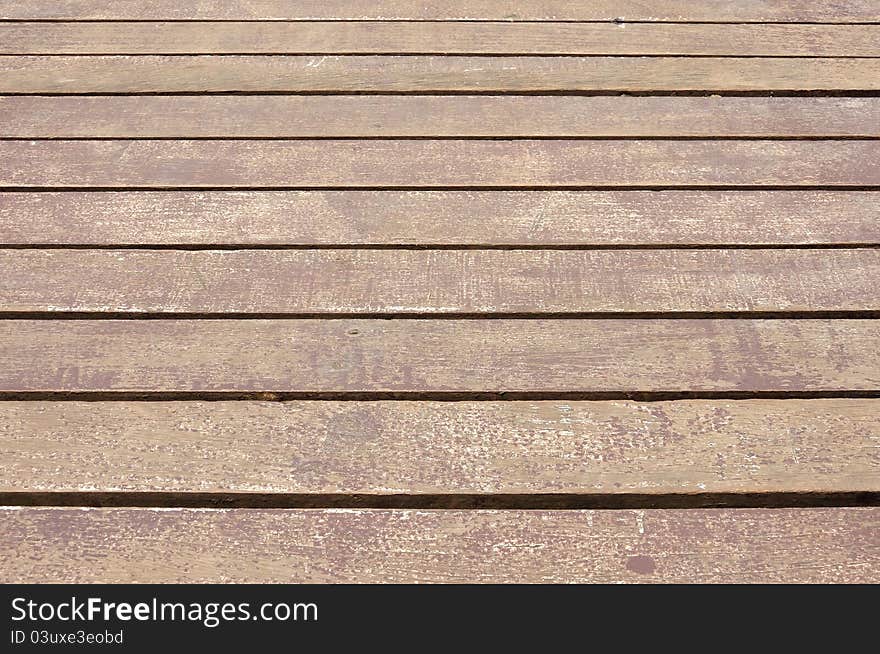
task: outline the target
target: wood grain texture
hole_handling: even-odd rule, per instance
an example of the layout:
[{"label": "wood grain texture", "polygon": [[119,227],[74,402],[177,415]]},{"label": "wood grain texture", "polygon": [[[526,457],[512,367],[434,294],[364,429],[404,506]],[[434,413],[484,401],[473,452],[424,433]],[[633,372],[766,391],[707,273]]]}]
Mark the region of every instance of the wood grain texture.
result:
[{"label": "wood grain texture", "polygon": [[384,320],[353,319],[243,320],[89,320],[57,321],[12,319],[0,321],[0,392],[106,391],[277,392],[446,392],[644,392],[686,391],[701,392],[880,391],[880,320],[651,319],[647,320],[606,319]]},{"label": "wood grain texture", "polygon": [[593,23],[349,22],[333,21],[329,22],[160,23],[126,22],[63,23],[19,22],[0,24],[0,54],[542,54],[565,55],[639,55],[872,57],[880,55],[880,25],[717,25],[703,24]]},{"label": "wood grain texture", "polygon": [[624,250],[620,251],[424,250],[160,251],[110,250],[12,250],[0,250],[0,312],[76,312],[300,314],[520,314],[618,312],[880,311],[880,249],[754,250]]},{"label": "wood grain texture", "polygon": [[335,56],[330,55],[290,56],[205,55],[197,56],[61,56],[0,56],[0,94],[155,93],[245,92],[330,93],[380,92],[614,92],[715,91],[719,92],[806,91],[880,91],[880,58],[817,58],[601,57]]},{"label": "wood grain texture", "polygon": [[0,186],[52,188],[168,188],[255,187],[264,188],[487,187],[534,187],[795,186],[880,186],[880,141],[808,141],[516,140],[512,141],[460,140],[177,140],[130,140],[108,141],[57,140],[53,141],[0,141]]},{"label": "wood grain texture", "polygon": [[0,138],[188,138],[247,137],[272,138],[295,137],[744,137],[880,137],[880,98],[652,97],[603,96],[268,96],[0,96]]},{"label": "wood grain texture", "polygon": [[610,21],[618,19],[631,21],[788,22],[880,22],[880,9],[873,0],[837,0],[833,4],[796,0],[735,0],[723,3],[697,2],[686,0],[593,0],[587,3],[580,0],[545,0],[527,3],[511,0],[448,0],[432,3],[415,0],[297,0],[247,0],[182,3],[172,0],[96,2],[92,0],[5,0],[0,9],[0,19],[109,20],[307,20],[323,19],[344,20],[407,20]]},{"label": "wood grain texture", "polygon": [[519,494],[534,493],[609,494],[825,492],[880,492],[880,399],[825,399],[651,402],[337,402],[317,401],[271,402],[0,402],[0,492],[117,492],[351,494]]},{"label": "wood grain texture", "polygon": [[795,191],[272,191],[0,192],[0,245],[215,245],[457,245],[508,246],[743,245],[880,244],[880,193],[872,191]]},{"label": "wood grain texture", "polygon": [[316,583],[519,582],[523,583],[648,582],[877,582],[880,565],[880,508],[596,511],[253,510],[0,508],[0,581],[7,583],[161,582]]},{"label": "wood grain texture", "polygon": [[[7,0],[0,7],[0,501],[0,539],[0,582],[867,582],[880,577],[880,403],[880,98],[880,8],[874,0],[686,2],[682,0],[575,1],[263,0],[176,2]],[[722,505],[761,509],[683,508]]]}]

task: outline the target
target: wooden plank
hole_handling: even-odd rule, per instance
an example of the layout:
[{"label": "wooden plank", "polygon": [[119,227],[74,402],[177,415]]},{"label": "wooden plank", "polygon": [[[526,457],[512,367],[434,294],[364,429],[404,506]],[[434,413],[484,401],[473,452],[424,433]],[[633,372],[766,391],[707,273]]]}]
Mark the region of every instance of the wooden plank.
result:
[{"label": "wooden plank", "polygon": [[0,312],[75,312],[299,314],[521,314],[625,312],[880,311],[880,249],[753,250],[544,250],[314,250],[258,251],[16,250],[0,250]]},{"label": "wooden plank", "polygon": [[346,137],[839,137],[880,137],[880,98],[653,97],[590,96],[361,96],[0,96],[0,138],[89,138]]},{"label": "wooden plank", "polygon": [[506,0],[446,0],[440,4],[409,0],[297,0],[250,0],[234,2],[212,2],[182,3],[172,0],[95,2],[91,0],[5,0],[0,9],[0,19],[28,20],[35,19],[71,20],[386,20],[611,21],[616,20],[639,21],[777,22],[880,22],[880,9],[873,0],[837,0],[834,4],[784,0],[737,0],[721,3],[663,0],[647,3],[642,0],[593,0],[588,3],[577,0],[545,0],[529,3]]},{"label": "wooden plank", "polygon": [[154,93],[245,92],[254,93],[277,92],[300,93],[413,92],[665,92],[682,91],[723,92],[806,91],[880,91],[880,58],[826,58],[590,57],[348,56],[258,56],[236,55],[166,56],[0,56],[0,94]]},{"label": "wooden plank", "polygon": [[0,245],[215,245],[456,245],[505,246],[750,245],[880,244],[880,194],[870,191],[735,191],[268,191],[0,192]]},{"label": "wooden plank", "polygon": [[516,140],[512,141],[462,140],[216,140],[20,141],[0,141],[0,186],[54,188],[102,187],[107,188],[264,188],[487,187],[538,187],[799,186],[880,186],[880,141],[806,141]]},{"label": "wooden plank", "polygon": [[348,22],[332,21],[328,22],[162,23],[124,22],[65,23],[17,22],[0,24],[0,54],[538,54],[571,55],[641,55],[867,57],[880,55],[880,25],[714,25],[708,24],[590,23]]},{"label": "wooden plank", "polygon": [[880,399],[824,399],[651,402],[333,402],[323,401],[265,402],[0,402],[0,493],[115,492],[350,494],[560,494],[809,493],[880,491],[880,469],[876,464],[877,439],[880,434]]},{"label": "wooden plank", "polygon": [[0,320],[0,391],[9,392],[142,392],[292,392],[303,393],[388,392],[463,393],[480,392],[587,393],[691,391],[696,392],[823,392],[880,390],[880,320],[559,319],[427,320],[311,319],[283,320]]},{"label": "wooden plank", "polygon": [[0,581],[7,583],[161,582],[306,583],[522,582],[539,583],[616,582],[877,582],[880,559],[876,545],[880,534],[879,508],[575,511],[264,510],[0,508]]}]

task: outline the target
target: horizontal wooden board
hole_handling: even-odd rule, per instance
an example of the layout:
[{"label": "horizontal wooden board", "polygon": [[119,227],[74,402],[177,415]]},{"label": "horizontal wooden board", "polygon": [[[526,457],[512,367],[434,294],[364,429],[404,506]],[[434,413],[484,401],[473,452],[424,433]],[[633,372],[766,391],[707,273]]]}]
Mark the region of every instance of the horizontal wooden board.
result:
[{"label": "horizontal wooden board", "polygon": [[290,56],[203,55],[199,56],[81,56],[0,56],[0,94],[155,93],[243,92],[336,93],[375,92],[621,92],[708,91],[726,92],[803,91],[880,91],[880,58],[820,58],[601,57],[337,56],[328,55]]},{"label": "horizontal wooden board", "polygon": [[224,244],[255,245],[428,245],[543,246],[880,244],[880,193],[873,191],[739,191],[232,191],[0,192],[0,245],[201,245]]},{"label": "horizontal wooden board", "polygon": [[619,312],[880,311],[880,249],[751,250],[542,250],[316,250],[258,251],[16,250],[0,250],[0,312],[73,312],[309,314],[519,314]]},{"label": "horizontal wooden board", "polygon": [[0,391],[259,392],[540,392],[692,392],[880,391],[880,320],[575,319],[411,320],[354,319],[240,320],[60,320],[0,320]]},{"label": "horizontal wooden board", "polygon": [[310,583],[522,582],[527,583],[629,582],[877,582],[880,559],[876,545],[880,531],[879,508],[572,511],[259,510],[0,508],[0,581],[7,583],[161,582]]},{"label": "horizontal wooden board", "polygon": [[824,492],[880,492],[880,471],[875,456],[880,432],[880,399],[824,399],[652,402],[337,402],[319,401],[269,402],[1,402],[0,410],[0,493],[117,492],[351,494],[612,494]]},{"label": "horizontal wooden board", "polygon": [[0,54],[542,54],[565,55],[642,55],[864,57],[880,55],[880,25],[835,25],[759,24],[743,25],[614,23],[370,22],[331,22],[147,23],[140,22],[0,23]]},{"label": "horizontal wooden board", "polygon": [[182,140],[50,141],[0,141],[0,186],[56,188],[74,187],[141,188],[258,187],[262,188],[481,187],[528,187],[801,186],[880,186],[880,141],[806,141],[516,140],[512,141],[462,140]]},{"label": "horizontal wooden board", "polygon": [[305,20],[323,19],[346,20],[411,20],[604,21],[620,20],[639,21],[682,21],[737,22],[762,21],[843,23],[852,22],[880,22],[880,9],[873,0],[838,0],[832,4],[786,0],[736,0],[720,3],[679,0],[593,0],[587,3],[580,0],[545,0],[527,3],[511,0],[446,0],[440,4],[410,0],[297,0],[252,0],[233,2],[212,2],[182,3],[172,0],[156,0],[146,3],[136,0],[116,0],[112,2],[96,2],[92,0],[5,0],[0,9],[0,19],[123,20]]},{"label": "horizontal wooden board", "polygon": [[557,96],[268,96],[0,96],[0,138],[100,138],[335,137],[834,137],[880,137],[880,98],[836,98]]}]

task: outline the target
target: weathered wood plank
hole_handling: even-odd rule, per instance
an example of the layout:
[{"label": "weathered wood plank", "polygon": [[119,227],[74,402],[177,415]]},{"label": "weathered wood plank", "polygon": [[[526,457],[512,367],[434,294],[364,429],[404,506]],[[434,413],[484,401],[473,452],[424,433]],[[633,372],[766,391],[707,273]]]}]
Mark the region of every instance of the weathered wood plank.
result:
[{"label": "weathered wood plank", "polygon": [[759,58],[663,57],[502,57],[438,56],[285,56],[210,55],[192,56],[82,56],[0,56],[0,94],[203,92],[299,92],[324,93],[385,92],[643,92],[686,91],[718,92],[805,91],[880,91],[880,58]]},{"label": "weathered wood plank", "polygon": [[728,245],[880,244],[880,193],[869,191],[795,191],[243,191],[0,192],[0,245],[213,245],[481,245],[485,246]]},{"label": "weathered wood plank", "polygon": [[58,321],[9,319],[0,322],[0,392],[107,391],[272,392],[534,392],[538,393],[668,391],[719,392],[851,391],[880,389],[880,321],[868,320],[568,319],[421,320],[315,319],[281,320],[88,320]]},{"label": "weathered wood plank", "polygon": [[599,582],[878,582],[880,508],[596,511],[259,510],[0,508],[0,581],[5,583],[162,582],[314,583],[515,582],[550,583]]},{"label": "weathered wood plank", "polygon": [[463,140],[216,140],[0,141],[0,186],[55,188],[76,187],[141,188],[258,187],[262,188],[479,187],[555,187],[774,186],[880,186],[880,141],[809,141],[515,140],[511,141]]},{"label": "weathered wood plank", "polygon": [[0,312],[77,312],[303,314],[464,314],[629,312],[880,311],[880,249],[753,250],[590,250],[324,250],[258,251],[14,250],[0,250]]},{"label": "weathered wood plank", "polygon": [[880,137],[880,98],[653,97],[596,96],[269,96],[0,96],[0,138],[101,138],[335,137],[763,137]]},{"label": "weathered wood plank", "polygon": [[265,402],[2,402],[0,410],[0,493],[115,492],[350,494],[614,494],[870,492],[880,491],[880,472],[876,452],[880,431],[880,399],[826,399],[650,402],[331,402],[325,401]]},{"label": "weathered wood plank", "polygon": [[588,3],[577,0],[548,0],[526,3],[509,0],[446,0],[440,4],[409,0],[297,0],[240,0],[236,2],[212,2],[182,3],[172,0],[95,2],[91,0],[6,0],[0,7],[0,19],[113,20],[394,20],[612,21],[616,20],[645,21],[772,22],[818,22],[839,23],[880,21],[880,9],[873,0],[837,0],[834,4],[786,0],[735,0],[722,3],[694,2],[686,0],[664,0],[647,3],[642,0],[593,0]]},{"label": "weathered wood plank", "polygon": [[776,56],[870,57],[880,55],[880,25],[811,25],[781,24],[721,25],[701,24],[595,23],[349,22],[333,21],[329,22],[159,23],[127,22],[13,23],[0,24],[0,54],[437,54],[490,54]]}]

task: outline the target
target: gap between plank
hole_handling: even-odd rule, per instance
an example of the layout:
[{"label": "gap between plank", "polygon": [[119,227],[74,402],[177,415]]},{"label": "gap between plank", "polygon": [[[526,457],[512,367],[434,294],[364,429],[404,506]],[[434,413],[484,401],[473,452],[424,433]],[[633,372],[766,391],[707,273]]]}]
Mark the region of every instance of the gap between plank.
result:
[{"label": "gap between plank", "polygon": [[880,389],[874,390],[824,391],[606,391],[577,392],[531,391],[526,392],[508,391],[489,392],[425,391],[384,392],[380,391],[312,392],[297,392],[181,391],[0,391],[0,401],[34,401],[127,402],[134,401],[157,402],[180,401],[184,402],[241,401],[282,402],[305,400],[343,402],[383,401],[442,402],[505,401],[612,401],[665,402],[681,400],[718,400],[857,399],[880,399]]},{"label": "gap between plank", "polygon": [[633,243],[629,244],[524,244],[472,243],[466,244],[360,243],[334,244],[323,243],[309,244],[245,243],[146,244],[140,243],[108,244],[104,243],[94,244],[81,243],[77,244],[51,243],[23,244],[19,243],[7,244],[0,243],[0,250],[111,250],[160,251],[243,251],[266,250],[272,251],[327,250],[344,250],[465,251],[491,250],[496,251],[576,251],[709,250],[827,250],[872,249],[880,248],[880,242],[824,243],[805,243],[783,244],[778,243],[690,244]]},{"label": "gap between plank", "polygon": [[3,91],[2,96],[56,97],[85,96],[89,97],[140,96],[338,96],[534,96],[583,96],[587,97],[610,96],[645,97],[802,97],[806,98],[815,97],[864,97],[869,98],[880,97],[880,90],[769,90],[735,91],[721,89],[628,91],[624,90],[525,90],[507,91],[470,89],[466,90],[439,90],[379,91],[345,89],[334,90],[273,91],[269,90],[247,91],[206,91],[202,92],[184,91],[64,92],[48,93],[44,92],[36,93]]},{"label": "gap between plank", "polygon": [[201,508],[216,509],[237,508],[316,509],[339,508],[364,509],[462,509],[535,510],[719,508],[880,507],[880,492],[869,491],[851,492],[804,493],[791,492],[747,493],[641,494],[633,493],[605,494],[314,494],[234,492],[230,493],[180,492],[42,492],[14,491],[0,493],[0,506],[76,507]]},{"label": "gap between plank", "polygon": [[0,56],[13,57],[67,58],[90,57],[126,57],[130,58],[145,57],[210,57],[214,58],[247,56],[252,57],[305,57],[309,56],[322,57],[425,57],[464,58],[488,58],[497,59],[527,57],[542,58],[576,58],[581,59],[614,57],[647,59],[658,58],[695,59],[801,59],[814,60],[835,59],[844,60],[867,59],[879,59],[880,55],[860,55],[748,54],[638,54],[616,53],[555,53],[511,52],[500,53],[468,52],[408,51],[368,52],[349,51],[327,52],[301,51],[275,52],[246,51],[236,52],[102,52],[28,52],[4,51],[0,48]]},{"label": "gap between plank", "polygon": [[717,319],[740,320],[767,319],[800,320],[831,319],[880,319],[880,309],[871,310],[727,311],[647,311],[544,312],[540,311],[520,312],[410,312],[391,311],[387,312],[294,312],[288,313],[266,312],[156,312],[84,311],[0,311],[0,320],[44,320],[48,321],[105,320],[285,320],[310,320],[314,319],[335,320],[363,319],[368,320],[508,320],[512,319],[531,320],[535,319],[584,320],[626,319],[631,320]]},{"label": "gap between plank", "polygon": [[7,23],[152,23],[160,22],[165,23],[284,23],[344,22],[358,23],[367,22],[460,23],[498,23],[555,24],[559,23],[592,24],[640,24],[657,25],[674,24],[697,25],[871,25],[880,24],[880,21],[840,21],[836,22],[760,20],[745,21],[671,20],[646,20],[619,18],[612,18],[597,20],[556,19],[551,20],[488,18],[479,19],[459,18],[437,19],[401,18],[334,18],[326,17],[306,19],[285,19],[263,18],[259,19],[237,18],[214,18],[192,19],[170,18],[114,18],[100,19],[48,18],[35,17],[31,18],[0,18],[0,24]]},{"label": "gap between plank", "polygon": [[0,141],[29,142],[84,141],[270,141],[523,141],[557,140],[578,141],[777,141],[872,141],[880,140],[880,128],[877,135],[721,135],[717,136],[695,135],[670,136],[646,135],[517,135],[489,136],[427,135],[415,136],[411,135],[321,136],[131,136],[39,136],[35,137],[19,136],[12,137],[0,136]]},{"label": "gap between plank", "polygon": [[447,185],[427,186],[423,185],[401,186],[374,185],[370,186],[264,186],[242,185],[216,186],[17,186],[0,186],[0,191],[14,192],[128,192],[149,191],[160,192],[255,191],[424,191],[553,191],[557,190],[574,191],[725,191],[880,191],[880,185],[822,184],[787,185],[723,184],[683,185],[644,185],[632,184],[605,185]]}]

